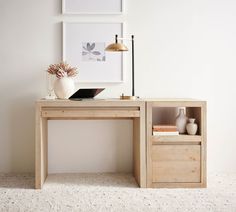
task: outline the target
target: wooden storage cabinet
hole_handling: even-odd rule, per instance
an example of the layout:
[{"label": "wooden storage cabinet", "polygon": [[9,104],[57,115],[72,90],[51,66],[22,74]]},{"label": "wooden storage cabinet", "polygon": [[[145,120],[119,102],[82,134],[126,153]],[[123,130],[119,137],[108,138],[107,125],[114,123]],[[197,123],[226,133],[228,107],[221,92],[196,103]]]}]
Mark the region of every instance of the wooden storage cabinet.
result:
[{"label": "wooden storage cabinet", "polygon": [[162,183],[169,182],[177,182],[181,183],[186,182],[191,183],[195,182],[196,183],[200,183],[200,145],[153,145],[152,148],[152,182],[158,182]]},{"label": "wooden storage cabinet", "polygon": [[[182,188],[187,187],[191,188],[196,187],[206,187],[206,101],[186,100],[180,101],[176,100],[168,101],[163,100],[161,101],[148,101],[146,104],[146,117],[147,125],[146,123],[147,143],[147,187],[158,188]],[[173,125],[178,111],[178,107],[186,107],[186,116],[195,118],[198,125],[198,130],[197,134],[192,136],[187,134],[175,136],[152,136],[152,126],[156,124],[169,124]]]}]

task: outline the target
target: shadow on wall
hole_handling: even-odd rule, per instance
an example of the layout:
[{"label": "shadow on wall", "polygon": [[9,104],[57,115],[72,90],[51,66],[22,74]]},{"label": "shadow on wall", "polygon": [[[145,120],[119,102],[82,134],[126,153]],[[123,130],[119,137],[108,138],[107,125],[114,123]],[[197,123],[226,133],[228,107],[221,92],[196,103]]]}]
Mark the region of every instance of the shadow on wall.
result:
[{"label": "shadow on wall", "polygon": [[[40,52],[34,52],[34,60],[29,66],[29,63],[22,64],[21,69],[25,70],[21,72],[24,73],[23,78],[20,74],[20,79],[12,79],[6,86],[6,90],[11,90],[12,95],[7,99],[9,108],[8,107],[9,114],[7,114],[9,120],[9,124],[8,129],[10,129],[9,142],[11,142],[10,149],[10,153],[11,157],[10,161],[10,172],[20,172],[18,173],[34,172],[35,150],[35,140],[34,136],[35,128],[35,101],[40,98],[46,94],[46,76],[43,72],[47,67],[48,63],[59,62],[54,60],[60,58],[60,50],[61,46],[59,42],[61,37],[57,35],[57,39],[52,40],[53,52],[54,52],[52,58],[48,58],[44,51]],[[61,23],[54,23],[53,26],[53,34],[60,34],[61,28]]]},{"label": "shadow on wall", "polygon": [[[11,156],[10,168],[10,172],[34,172],[34,159],[35,151],[34,146],[35,106],[35,101],[46,94],[46,74],[42,72],[47,68],[49,63],[59,62],[56,60],[60,60],[60,50],[61,46],[59,42],[61,39],[60,35],[56,37],[58,38],[51,41],[52,48],[50,52],[54,52],[52,58],[48,58],[47,54],[45,54],[46,49],[42,51],[34,52],[33,60],[31,63],[25,62],[20,69],[25,69],[22,71],[18,70],[18,72],[22,72],[15,78],[10,80],[8,84],[6,84],[6,90],[11,90],[10,94],[7,98],[7,102],[9,114],[7,114],[9,120],[9,124],[8,129],[10,129],[9,142],[11,142],[10,148],[11,150],[10,154]],[[53,35],[60,34],[61,28],[61,23],[54,23],[53,26]]]},{"label": "shadow on wall", "polygon": [[34,142],[35,110],[35,101],[38,97],[39,92],[36,92],[42,90],[41,86],[44,87],[42,79],[41,72],[39,72],[40,68],[35,71],[31,70],[32,74],[29,78],[27,75],[21,80],[13,80],[12,84],[15,86],[8,85],[8,87],[15,88],[14,94],[11,99],[8,99],[9,111],[8,117],[9,121],[9,128],[11,133],[9,136],[9,141],[11,142],[10,149],[11,161],[10,168],[11,172],[33,172],[34,168],[34,157],[35,153],[34,148]]},{"label": "shadow on wall", "polygon": [[59,62],[61,58],[61,17],[59,16],[61,12],[61,1],[56,0],[50,1],[31,1],[27,0],[22,2],[6,1],[0,6],[1,14],[0,24],[1,26],[1,33],[0,38],[1,42],[0,57],[2,59],[0,63],[0,69],[4,70],[3,75],[0,80],[1,94],[1,105],[4,115],[0,117],[1,132],[0,137],[0,158],[1,162],[0,172],[34,172],[34,104],[36,99],[45,95],[46,84],[45,83],[45,76],[43,72],[49,64]]},{"label": "shadow on wall", "polygon": [[10,115],[10,125],[11,133],[10,137],[11,143],[11,170],[15,172],[23,172],[32,171],[33,166],[34,162],[34,98],[31,96],[20,97],[15,99],[11,101]]}]

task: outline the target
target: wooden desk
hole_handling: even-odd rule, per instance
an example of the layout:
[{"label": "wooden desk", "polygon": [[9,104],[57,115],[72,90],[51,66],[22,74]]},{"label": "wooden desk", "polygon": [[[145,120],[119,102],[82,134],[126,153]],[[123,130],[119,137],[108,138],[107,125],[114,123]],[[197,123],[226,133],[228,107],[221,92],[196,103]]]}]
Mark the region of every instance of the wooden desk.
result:
[{"label": "wooden desk", "polygon": [[[48,161],[47,120],[52,119],[133,119],[133,172],[136,180],[140,187],[162,187],[167,188],[186,187],[190,188],[195,187],[206,187],[207,178],[206,173],[206,144],[207,140],[206,131],[206,102],[192,99],[141,99],[132,101],[128,100],[111,99],[109,100],[94,100],[80,101],[58,100],[39,100],[36,104],[36,159],[35,182],[35,188],[41,189],[48,173]],[[160,136],[152,136],[152,126],[156,124],[175,124],[175,116],[173,111],[179,107],[185,107],[187,116],[196,119],[198,126],[198,131],[196,135]]]},{"label": "wooden desk", "polygon": [[59,100],[40,100],[36,102],[36,143],[35,147],[36,151],[35,170],[35,189],[41,189],[48,174],[48,156],[47,121],[50,120],[87,119],[133,119],[133,169],[134,176],[140,187],[146,187],[146,157],[145,128],[145,101],[140,100],[132,101],[128,100],[111,99],[107,100],[85,100],[81,101]]}]

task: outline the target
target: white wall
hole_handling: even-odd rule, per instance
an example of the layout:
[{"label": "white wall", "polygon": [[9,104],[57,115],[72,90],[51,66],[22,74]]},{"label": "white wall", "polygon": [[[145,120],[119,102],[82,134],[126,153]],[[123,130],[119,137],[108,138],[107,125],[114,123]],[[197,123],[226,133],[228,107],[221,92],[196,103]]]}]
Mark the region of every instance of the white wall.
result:
[{"label": "white wall", "polygon": [[[135,0],[126,0],[126,14],[122,16],[109,17],[105,16],[76,16],[77,20],[84,21],[125,20],[127,28],[127,35],[134,34],[136,43],[136,93],[142,97],[187,97],[204,99],[208,101],[208,170],[211,172],[215,171],[236,172],[236,157],[235,153],[236,145],[235,123],[236,115],[235,111],[236,105],[236,88],[234,84],[236,64],[236,30],[235,26],[236,18],[236,2],[232,0],[151,0],[147,1]],[[61,53],[61,32],[60,21],[74,19],[70,16],[64,17],[60,14],[60,0],[20,0],[0,0],[0,98],[0,172],[32,172],[34,167],[34,100],[45,95],[45,77],[43,73],[49,63],[59,62]],[[108,85],[102,97],[117,97],[122,92],[130,92],[130,78],[128,77],[127,83],[120,85]],[[63,127],[61,123],[55,121],[50,130],[51,135],[58,133],[58,138],[62,137]],[[54,137],[50,142],[57,148]],[[70,123],[73,129],[77,125]],[[117,133],[125,130],[119,128]],[[83,141],[83,136],[77,139]],[[125,139],[131,140],[130,135]],[[104,144],[109,140],[104,139]],[[116,129],[117,124],[112,125]],[[103,149],[102,145],[97,147]]]},{"label": "white wall", "polygon": [[[103,120],[83,120],[78,121],[74,120],[70,121],[49,121],[49,163],[48,165],[49,173],[76,172],[86,173],[95,172],[131,172],[133,163],[132,139],[132,135],[133,129],[132,124],[132,120],[115,120],[111,121]],[[60,133],[55,129],[62,129]]]}]

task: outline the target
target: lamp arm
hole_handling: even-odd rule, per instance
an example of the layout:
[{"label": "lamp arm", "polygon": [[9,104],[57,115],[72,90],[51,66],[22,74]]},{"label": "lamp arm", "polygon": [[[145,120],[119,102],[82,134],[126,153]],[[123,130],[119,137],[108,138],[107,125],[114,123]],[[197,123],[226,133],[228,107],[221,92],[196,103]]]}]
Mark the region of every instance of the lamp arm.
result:
[{"label": "lamp arm", "polygon": [[133,40],[128,38],[124,38],[120,37],[122,38],[116,38],[119,40],[131,41]]},{"label": "lamp arm", "polygon": [[[118,37],[118,35],[117,34],[115,35],[115,41],[117,44],[118,40],[132,41],[134,39],[131,37],[131,39],[130,38]],[[133,35],[132,35],[133,36]]]}]

